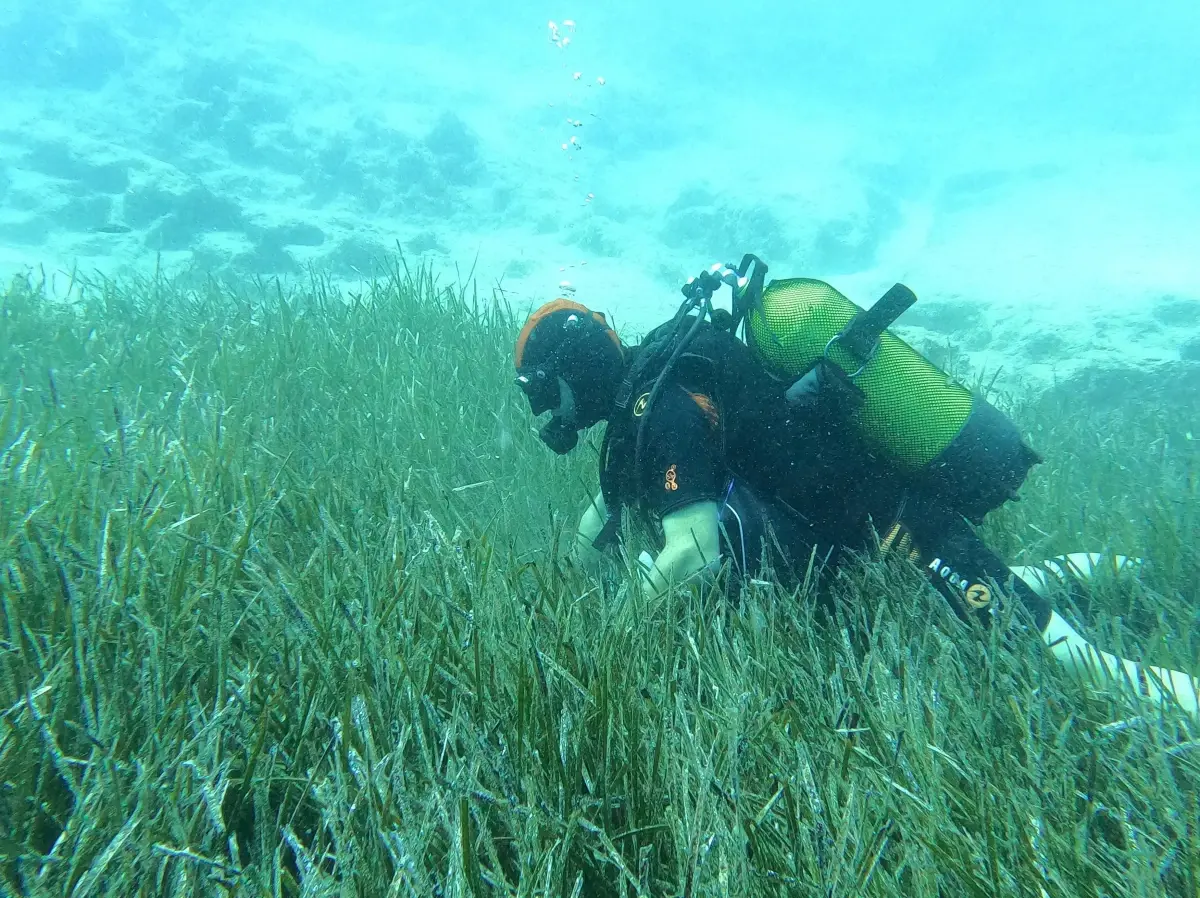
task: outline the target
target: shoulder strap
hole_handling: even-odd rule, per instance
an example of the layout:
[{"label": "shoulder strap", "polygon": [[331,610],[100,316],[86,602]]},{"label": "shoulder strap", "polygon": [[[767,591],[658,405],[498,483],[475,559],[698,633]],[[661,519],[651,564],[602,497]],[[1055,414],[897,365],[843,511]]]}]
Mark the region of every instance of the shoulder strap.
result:
[{"label": "shoulder strap", "polygon": [[606,520],[600,532],[593,542],[593,547],[601,552],[618,542],[625,500],[624,474],[620,469],[621,462],[614,458],[614,453],[619,454],[620,450],[614,450],[614,444],[628,443],[628,439],[618,435],[618,431],[628,429],[624,414],[619,412],[620,418],[609,419],[601,447],[599,476],[602,496],[605,504]]}]

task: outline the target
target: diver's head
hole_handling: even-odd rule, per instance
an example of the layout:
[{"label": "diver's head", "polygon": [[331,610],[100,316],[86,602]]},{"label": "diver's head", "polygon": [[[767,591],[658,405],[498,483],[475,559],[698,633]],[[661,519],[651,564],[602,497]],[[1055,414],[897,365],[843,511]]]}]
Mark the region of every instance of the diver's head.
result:
[{"label": "diver's head", "polygon": [[610,411],[624,371],[625,351],[617,334],[608,324],[604,316],[570,300],[557,299],[542,306],[530,316],[517,338],[514,356],[517,373],[516,383],[524,391],[534,415],[551,412],[551,418],[541,429],[541,439],[558,454],[568,453],[578,443],[578,432],[606,418]]}]

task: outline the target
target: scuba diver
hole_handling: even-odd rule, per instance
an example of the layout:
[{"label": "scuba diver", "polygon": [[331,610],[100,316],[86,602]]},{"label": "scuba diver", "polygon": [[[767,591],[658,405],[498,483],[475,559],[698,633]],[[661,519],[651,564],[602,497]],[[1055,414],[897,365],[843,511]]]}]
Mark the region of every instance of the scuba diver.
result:
[{"label": "scuba diver", "polygon": [[[635,565],[642,588],[651,595],[686,581],[711,581],[728,566],[735,582],[773,577],[787,586],[801,582],[814,571],[831,570],[849,553],[877,549],[906,558],[919,567],[961,616],[990,623],[1011,595],[1027,610],[1054,658],[1080,679],[1130,685],[1142,695],[1200,717],[1197,680],[1182,672],[1139,664],[1096,649],[1049,605],[1049,578],[1043,568],[1011,568],[984,544],[971,525],[1012,498],[1039,459],[1008,418],[977,394],[961,386],[887,329],[917,298],[899,283],[865,312],[826,282],[803,278],[765,282],[766,264],[748,253],[739,265],[714,266],[683,286],[685,300],[673,318],[653,330],[636,346],[625,346],[604,315],[570,299],[555,299],[531,313],[514,345],[517,380],[535,416],[551,413],[539,435],[554,452],[565,455],[576,446],[581,431],[606,421],[600,453],[600,491],[583,512],[573,547],[576,560],[597,573],[608,550],[621,548],[623,512],[635,512],[657,538],[658,556],[643,552]],[[1101,556],[1077,554],[1051,570],[1087,577]],[[712,295],[726,284],[733,289],[732,312],[712,306]]]}]

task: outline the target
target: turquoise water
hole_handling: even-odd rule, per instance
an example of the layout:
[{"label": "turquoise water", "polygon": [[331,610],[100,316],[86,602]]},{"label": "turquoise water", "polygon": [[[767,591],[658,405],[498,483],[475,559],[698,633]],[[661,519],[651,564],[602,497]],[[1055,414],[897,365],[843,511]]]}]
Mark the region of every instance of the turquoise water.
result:
[{"label": "turquoise water", "polygon": [[1196,356],[1200,269],[1192,238],[1200,219],[1200,75],[1192,62],[1200,12],[1187,2],[1018,4],[748,3],[735,8],[692,3],[484,4],[38,2],[12,0],[0,14],[0,266],[6,274],[44,265],[66,293],[72,268],[109,274],[153,268],[290,279],[314,265],[349,285],[371,273],[378,257],[399,247],[448,271],[472,269],[479,282],[529,306],[564,292],[603,309],[630,331],[642,331],[667,315],[682,277],[755,251],[779,274],[827,278],[864,305],[902,279],[933,309],[909,336],[937,340],[949,331],[979,365],[1018,364],[1037,377],[1116,360],[1141,365]]},{"label": "turquoise water", "polygon": [[[1194,65],[1200,10],[1194,3],[680,3],[498,4],[6,0],[0,9],[0,620],[0,894],[718,895],[1197,894],[1195,721],[1067,680],[1036,641],[969,635],[913,568],[853,564],[832,592],[879,625],[861,642],[825,625],[812,584],[794,595],[756,584],[733,607],[703,589],[643,597],[625,582],[596,583],[562,558],[595,480],[596,432],[568,459],[551,456],[512,383],[511,341],[527,309],[561,295],[603,311],[629,338],[671,315],[685,277],[753,251],[780,277],[822,277],[865,307],[899,280],[920,297],[896,330],[950,372],[987,386],[1046,460],[980,533],[1008,563],[1027,565],[1064,552],[1119,552],[1147,562],[1056,605],[1103,648],[1172,670],[1196,672],[1200,454],[1200,70]],[[88,300],[70,311],[43,298]]]}]

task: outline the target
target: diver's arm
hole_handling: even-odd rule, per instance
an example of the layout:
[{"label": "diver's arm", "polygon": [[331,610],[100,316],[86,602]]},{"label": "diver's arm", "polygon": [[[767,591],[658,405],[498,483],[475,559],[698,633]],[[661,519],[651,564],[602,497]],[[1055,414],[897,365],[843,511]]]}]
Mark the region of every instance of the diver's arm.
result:
[{"label": "diver's arm", "polygon": [[652,563],[642,565],[642,584],[645,592],[652,595],[712,569],[719,563],[718,504],[714,501],[702,501],[692,503],[665,515],[661,521],[666,545]]},{"label": "diver's arm", "polygon": [[1138,695],[1147,695],[1154,703],[1170,706],[1176,705],[1194,717],[1200,717],[1200,702],[1197,681],[1186,673],[1161,667],[1144,665],[1097,649],[1056,612],[1051,612],[1051,619],[1042,633],[1042,638],[1053,656],[1072,677],[1088,685],[1110,687],[1124,684],[1133,688]]},{"label": "diver's arm", "polygon": [[[1032,617],[1049,652],[1071,676],[1090,685],[1112,687],[1127,684],[1159,705],[1177,705],[1192,716],[1200,718],[1200,701],[1197,680],[1183,672],[1143,665],[1099,650],[1069,625],[1050,603],[1050,585],[1053,580],[1089,579],[1104,556],[1077,552],[1035,567],[1009,567],[985,545],[963,519],[939,513],[937,508],[924,507],[913,519],[926,530],[929,546],[936,547],[936,553],[918,549],[921,564],[930,574],[936,588],[969,600],[970,591],[960,587],[967,582],[974,588],[991,580],[1003,585],[1012,575],[1011,592]],[[884,548],[905,544],[900,537],[909,535],[907,524],[896,524],[884,540]],[[1108,560],[1116,570],[1137,566],[1138,560],[1116,555]],[[989,590],[981,589],[986,601]],[[991,621],[984,609],[984,622]],[[981,606],[971,605],[978,612]]]},{"label": "diver's arm", "polygon": [[[1172,706],[1177,705],[1193,717],[1200,717],[1200,688],[1196,679],[1183,672],[1160,667],[1143,665],[1096,648],[1055,611],[1051,610],[1041,635],[1051,654],[1073,678],[1088,685],[1101,686],[1128,685],[1139,695],[1145,695],[1157,704]],[[1042,567],[1012,567],[1012,572],[1044,599],[1048,599],[1050,578],[1063,579],[1069,574],[1080,579],[1088,579],[1103,556],[1095,554],[1074,553],[1059,560],[1048,561]],[[1118,570],[1127,567],[1135,567],[1138,561],[1120,555],[1107,560]]]},{"label": "diver's arm", "polygon": [[593,545],[602,530],[607,518],[607,512],[602,493],[598,493],[590,501],[582,516],[574,539],[573,550],[574,557],[585,569],[594,574],[601,570],[606,557],[604,553]]}]

